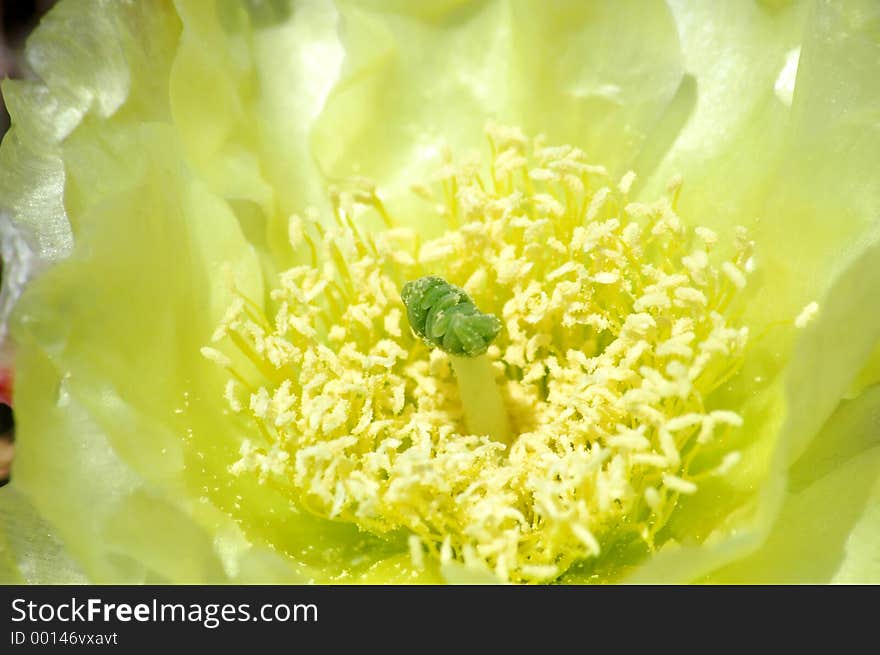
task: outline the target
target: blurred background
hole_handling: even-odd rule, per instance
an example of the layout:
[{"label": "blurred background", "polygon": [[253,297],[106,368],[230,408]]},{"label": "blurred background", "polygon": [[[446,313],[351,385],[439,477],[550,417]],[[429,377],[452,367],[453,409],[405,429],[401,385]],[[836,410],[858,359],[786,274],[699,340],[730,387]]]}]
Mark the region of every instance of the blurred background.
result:
[{"label": "blurred background", "polygon": [[[29,34],[39,21],[40,17],[54,5],[56,0],[0,0],[0,78],[27,76],[26,66],[22,56],[24,44]],[[12,408],[7,404],[0,401],[0,487],[9,482],[15,449],[14,440],[14,418]],[[9,126],[9,117],[4,104],[0,99],[0,135],[4,135]],[[7,381],[7,376],[0,372],[0,378]]]}]

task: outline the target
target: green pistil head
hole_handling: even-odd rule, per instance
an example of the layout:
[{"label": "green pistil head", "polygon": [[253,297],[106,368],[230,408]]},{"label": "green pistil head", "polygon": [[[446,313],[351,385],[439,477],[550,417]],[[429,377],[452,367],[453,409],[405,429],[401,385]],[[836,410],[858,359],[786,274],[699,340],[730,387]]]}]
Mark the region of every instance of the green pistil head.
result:
[{"label": "green pistil head", "polygon": [[414,332],[430,346],[439,348],[451,355],[470,357],[476,357],[484,353],[500,331],[502,326],[500,320],[493,315],[481,313],[470,297],[461,289],[450,284],[438,276],[427,276],[404,284],[401,296],[406,307],[408,320]]}]

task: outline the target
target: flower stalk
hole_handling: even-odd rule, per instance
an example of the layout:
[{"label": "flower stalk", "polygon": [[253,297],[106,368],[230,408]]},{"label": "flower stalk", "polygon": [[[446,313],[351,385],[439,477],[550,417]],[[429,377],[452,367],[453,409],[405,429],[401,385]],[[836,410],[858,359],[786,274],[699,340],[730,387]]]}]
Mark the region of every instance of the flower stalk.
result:
[{"label": "flower stalk", "polygon": [[487,435],[494,440],[509,444],[513,438],[509,418],[496,380],[492,364],[486,354],[475,357],[466,357],[451,355],[450,359],[456,378],[467,427],[470,432],[480,435]]}]

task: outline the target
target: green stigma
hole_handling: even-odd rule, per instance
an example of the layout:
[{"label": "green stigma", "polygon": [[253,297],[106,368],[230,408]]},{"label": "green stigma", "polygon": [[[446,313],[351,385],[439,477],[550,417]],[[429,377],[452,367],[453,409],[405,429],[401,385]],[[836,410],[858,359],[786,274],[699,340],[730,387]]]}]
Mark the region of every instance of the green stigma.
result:
[{"label": "green stigma", "polygon": [[415,333],[430,346],[439,348],[448,354],[457,356],[474,357],[484,354],[501,329],[501,321],[493,315],[482,313],[465,291],[436,276],[426,276],[404,284],[401,296],[406,307],[408,320]]}]

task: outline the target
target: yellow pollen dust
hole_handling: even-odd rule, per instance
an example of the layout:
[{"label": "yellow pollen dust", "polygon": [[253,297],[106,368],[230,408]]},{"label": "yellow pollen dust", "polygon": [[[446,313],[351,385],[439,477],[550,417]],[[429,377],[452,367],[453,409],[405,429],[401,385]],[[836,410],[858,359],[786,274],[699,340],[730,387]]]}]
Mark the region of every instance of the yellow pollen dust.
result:
[{"label": "yellow pollen dust", "polygon": [[[332,193],[334,217],[322,217],[313,211],[290,219],[290,240],[304,263],[281,274],[268,311],[239,294],[203,354],[231,373],[224,396],[231,411],[248,415],[255,426],[229,470],[236,475],[255,475],[288,491],[300,506],[322,517],[349,522],[376,534],[407,532],[415,565],[429,558],[491,570],[502,580],[540,582],[556,579],[575,562],[596,557],[620,539],[640,539],[652,550],[680,495],[699,493],[699,479],[727,472],[739,454],[720,449],[717,462],[694,469],[695,455],[742,424],[741,416],[706,399],[739,370],[748,330],[731,324],[728,308],[744,283],[752,245],[743,229],[722,253],[725,240],[707,228],[687,228],[674,210],[682,180],[673,180],[667,196],[649,205],[628,200],[634,173],[614,182],[603,167],[589,164],[581,151],[571,146],[547,147],[541,138],[527,140],[518,129],[491,126],[487,130],[492,153],[489,166],[447,164],[433,183],[413,189],[426,199],[424,223],[442,221],[446,232],[430,241],[393,220],[370,183],[358,180],[354,191]],[[447,353],[429,348],[410,331],[400,293],[404,282],[435,274],[464,289],[483,312],[496,314],[505,326],[487,353],[515,435],[510,446],[466,430],[457,384]],[[377,212],[387,229],[365,232],[358,219],[365,212]]]}]

